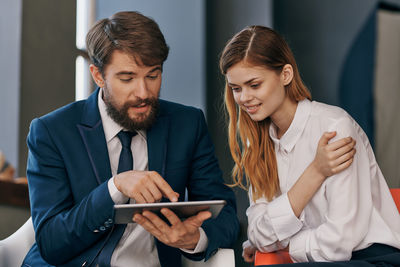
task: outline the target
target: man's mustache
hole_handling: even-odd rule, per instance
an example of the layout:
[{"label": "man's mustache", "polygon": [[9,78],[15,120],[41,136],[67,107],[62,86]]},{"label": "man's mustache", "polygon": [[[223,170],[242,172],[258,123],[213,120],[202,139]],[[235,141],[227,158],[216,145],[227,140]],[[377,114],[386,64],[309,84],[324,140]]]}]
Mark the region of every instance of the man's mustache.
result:
[{"label": "man's mustache", "polygon": [[152,106],[157,99],[147,98],[145,99],[139,99],[131,101],[127,101],[124,105],[124,107],[138,107],[143,106],[143,104],[147,105],[151,105]]}]

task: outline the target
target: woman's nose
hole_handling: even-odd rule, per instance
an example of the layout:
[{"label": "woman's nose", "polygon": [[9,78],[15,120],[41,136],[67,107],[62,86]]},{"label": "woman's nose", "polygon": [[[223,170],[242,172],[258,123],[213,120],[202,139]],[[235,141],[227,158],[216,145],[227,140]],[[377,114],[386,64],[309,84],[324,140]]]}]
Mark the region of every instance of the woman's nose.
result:
[{"label": "woman's nose", "polygon": [[244,89],[242,89],[240,96],[240,100],[243,104],[244,103],[250,100],[251,99],[251,95],[249,91],[250,90]]}]

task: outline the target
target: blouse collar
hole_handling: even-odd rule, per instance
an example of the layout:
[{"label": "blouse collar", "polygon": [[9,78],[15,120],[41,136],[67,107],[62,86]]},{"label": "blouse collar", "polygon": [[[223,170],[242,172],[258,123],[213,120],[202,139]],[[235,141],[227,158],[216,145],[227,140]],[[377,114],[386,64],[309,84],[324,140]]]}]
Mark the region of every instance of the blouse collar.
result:
[{"label": "blouse collar", "polygon": [[276,126],[272,123],[270,124],[269,133],[271,138],[275,144],[282,147],[287,153],[292,150],[299,139],[301,135],[305,128],[306,124],[311,112],[311,101],[307,99],[298,102],[294,118],[285,134],[279,139],[277,137],[277,131]]}]

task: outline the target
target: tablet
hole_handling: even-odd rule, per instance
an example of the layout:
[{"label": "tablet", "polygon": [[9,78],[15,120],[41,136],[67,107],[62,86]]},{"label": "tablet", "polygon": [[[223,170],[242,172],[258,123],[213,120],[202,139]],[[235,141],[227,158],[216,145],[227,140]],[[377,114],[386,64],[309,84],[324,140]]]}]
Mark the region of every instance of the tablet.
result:
[{"label": "tablet", "polygon": [[217,217],[219,213],[226,203],[226,200],[212,200],[208,201],[198,201],[176,202],[147,203],[141,204],[126,204],[114,205],[115,215],[115,224],[123,224],[132,223],[133,216],[137,213],[141,213],[146,210],[151,211],[155,213],[164,219],[163,215],[159,212],[163,208],[167,208],[171,210],[181,219],[185,219],[194,215],[201,211],[210,211],[213,218]]}]

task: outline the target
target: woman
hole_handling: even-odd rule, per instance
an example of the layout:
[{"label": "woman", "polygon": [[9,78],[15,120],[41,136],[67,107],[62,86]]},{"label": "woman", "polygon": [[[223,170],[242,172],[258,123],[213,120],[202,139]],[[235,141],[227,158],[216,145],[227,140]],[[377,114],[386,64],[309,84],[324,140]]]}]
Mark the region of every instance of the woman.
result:
[{"label": "woman", "polygon": [[[225,103],[229,116],[229,145],[235,164],[233,176],[236,185],[243,186],[242,176],[245,176],[250,185],[250,206],[246,213],[248,217],[248,241],[244,243],[243,258],[252,262],[255,249],[265,252],[287,249],[295,262],[330,262],[356,260],[375,262],[371,255],[379,256],[379,261],[386,262],[393,260],[400,266],[400,217],[383,176],[377,164],[367,137],[358,124],[343,109],[313,101],[299,74],[293,54],[284,39],[271,29],[260,26],[251,26],[236,34],[226,45],[220,59],[220,70],[226,76]],[[335,148],[327,146],[328,140],[351,136],[356,142],[357,152],[351,165],[352,153],[338,149],[334,155]],[[318,145],[314,141],[324,134]],[[336,134],[332,133],[323,134],[335,130]],[[333,164],[336,168],[328,168]]]}]

